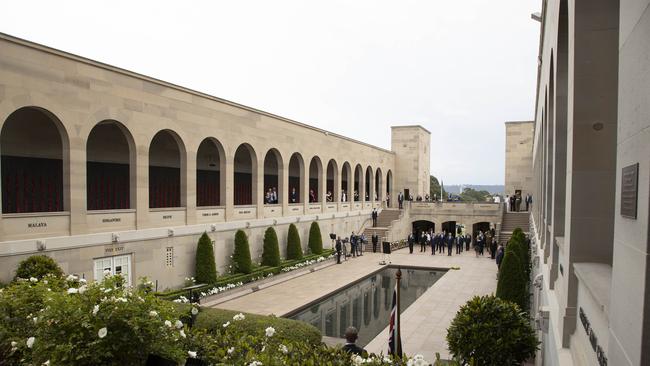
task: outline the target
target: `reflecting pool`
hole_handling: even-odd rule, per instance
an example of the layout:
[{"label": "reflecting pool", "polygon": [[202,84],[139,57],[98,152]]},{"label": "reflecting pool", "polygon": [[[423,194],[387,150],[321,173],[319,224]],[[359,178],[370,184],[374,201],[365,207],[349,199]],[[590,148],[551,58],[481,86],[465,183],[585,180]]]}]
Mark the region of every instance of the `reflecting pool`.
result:
[{"label": "reflecting pool", "polygon": [[[366,345],[388,326],[393,290],[395,285],[397,268],[393,267],[386,267],[378,271],[352,283],[348,286],[338,290],[314,303],[290,313],[287,317],[291,319],[300,320],[311,324],[320,329],[323,335],[332,337],[343,338],[346,328],[351,325],[356,327],[359,331],[359,337],[357,344],[362,347]],[[402,313],[406,309],[444,274],[446,270],[401,267],[402,275],[400,290],[400,304]]]}]

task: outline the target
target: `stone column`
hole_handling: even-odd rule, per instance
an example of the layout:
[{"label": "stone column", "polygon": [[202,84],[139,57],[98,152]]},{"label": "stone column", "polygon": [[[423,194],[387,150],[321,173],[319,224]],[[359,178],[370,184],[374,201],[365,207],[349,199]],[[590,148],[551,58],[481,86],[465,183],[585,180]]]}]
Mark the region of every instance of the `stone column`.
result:
[{"label": "stone column", "polygon": [[225,207],[225,219],[228,221],[233,219],[234,209],[234,155],[227,155],[224,159],[226,160],[225,165],[226,171],[222,174],[224,174],[225,192],[225,196],[221,198],[222,203]]},{"label": "stone column", "polygon": [[281,163],[283,164],[282,168],[278,174],[280,175],[279,179],[278,196],[279,203],[281,204],[282,208],[283,215],[285,216],[289,215],[289,211],[288,207],[289,201],[289,194],[288,190],[289,182],[289,166],[290,158],[285,161]]},{"label": "stone column", "polygon": [[132,180],[136,179],[136,186],[135,201],[132,201],[132,206],[136,211],[136,225],[137,229],[143,229],[149,227],[149,151],[148,146],[138,145],[136,151],[136,175],[129,178]]},{"label": "stone column", "polygon": [[[86,179],[86,141],[79,138],[70,138],[69,162],[70,170],[68,187],[64,183],[64,202],[68,201],[69,205],[66,209],[70,210],[70,235],[86,234],[87,230],[86,218],[87,206]],[[68,194],[69,201],[65,199]]]},{"label": "stone column", "polygon": [[264,155],[260,159],[253,161],[252,171],[253,175],[252,180],[253,178],[253,196],[252,203],[256,208],[257,218],[264,218]]},{"label": "stone column", "polygon": [[[197,174],[196,169],[196,152],[192,153],[187,153],[185,159],[185,189],[181,191],[181,196],[185,198],[181,201],[185,201],[186,215],[186,222],[188,225],[197,224],[196,213],[197,206],[196,177]],[[180,159],[183,159],[182,155]]]}]

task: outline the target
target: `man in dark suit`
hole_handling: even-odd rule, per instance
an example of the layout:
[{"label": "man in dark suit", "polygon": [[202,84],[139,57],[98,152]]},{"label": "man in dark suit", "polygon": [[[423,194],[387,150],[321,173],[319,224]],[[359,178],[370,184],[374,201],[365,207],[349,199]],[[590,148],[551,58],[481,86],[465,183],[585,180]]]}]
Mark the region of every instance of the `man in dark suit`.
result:
[{"label": "man in dark suit", "polygon": [[338,237],[337,237],[335,246],[337,258],[337,264],[341,264],[341,260],[342,244],[340,236]]},{"label": "man in dark suit", "polygon": [[413,253],[414,241],[415,235],[412,233],[410,233],[407,238],[408,245],[409,249],[409,253],[411,254]]},{"label": "man in dark suit", "polygon": [[342,349],[351,354],[359,355],[363,357],[367,357],[367,351],[364,349],[356,345],[355,343],[358,337],[358,331],[355,327],[351,326],[346,329],[345,334],[346,343]]},{"label": "man in dark suit", "polygon": [[294,189],[293,187],[290,196],[290,202],[292,203],[296,203],[297,201],[297,195],[295,187]]},{"label": "man in dark suit", "polygon": [[357,238],[354,233],[353,231],[351,235],[350,234],[349,242],[350,240],[351,253],[353,257],[356,257],[356,252]]},{"label": "man in dark suit", "polygon": [[399,209],[403,209],[403,206],[404,196],[402,192],[401,191],[398,195],[398,199]]},{"label": "man in dark suit", "polygon": [[471,242],[471,238],[469,234],[466,234],[465,237],[465,243],[466,251],[469,251]]},{"label": "man in dark suit", "polygon": [[434,233],[433,233],[431,245],[432,253],[430,254],[435,255],[436,250],[439,245],[439,238],[438,234]]},{"label": "man in dark suit", "polygon": [[378,214],[376,208],[373,208],[373,210],[371,214],[372,221],[373,223],[373,227],[375,227],[377,226],[377,222]]},{"label": "man in dark suit", "polygon": [[377,250],[378,240],[379,239],[377,234],[378,233],[374,232],[371,238],[372,242],[373,253],[376,253]]},{"label": "man in dark suit", "polygon": [[456,253],[457,255],[461,254],[462,249],[463,245],[463,239],[461,235],[457,236],[455,240],[456,242]]},{"label": "man in dark suit", "polygon": [[448,256],[451,256],[452,254],[452,249],[454,241],[454,238],[450,232],[448,235],[447,242],[447,246]]},{"label": "man in dark suit", "polygon": [[419,239],[420,243],[420,252],[424,252],[426,249],[425,244],[426,246],[426,234],[423,232],[422,232]]}]

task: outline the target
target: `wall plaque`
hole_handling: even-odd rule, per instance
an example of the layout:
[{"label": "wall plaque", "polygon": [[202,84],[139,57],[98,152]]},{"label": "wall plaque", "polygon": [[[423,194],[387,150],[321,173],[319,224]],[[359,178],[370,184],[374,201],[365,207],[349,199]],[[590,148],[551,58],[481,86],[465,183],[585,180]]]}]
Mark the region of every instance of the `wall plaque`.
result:
[{"label": "wall plaque", "polygon": [[623,168],[621,178],[621,203],[620,212],[623,217],[634,219],[637,219],[637,208],[638,186],[638,170],[639,164],[637,163]]}]

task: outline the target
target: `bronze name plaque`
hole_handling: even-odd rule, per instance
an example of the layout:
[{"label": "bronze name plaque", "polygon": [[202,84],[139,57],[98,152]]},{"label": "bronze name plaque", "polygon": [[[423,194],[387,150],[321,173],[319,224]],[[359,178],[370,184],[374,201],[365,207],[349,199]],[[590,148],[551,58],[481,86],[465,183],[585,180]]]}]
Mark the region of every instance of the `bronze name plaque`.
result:
[{"label": "bronze name plaque", "polygon": [[621,201],[620,212],[622,216],[627,218],[636,219],[637,215],[638,182],[638,170],[639,164],[638,163],[622,168],[621,185]]}]

